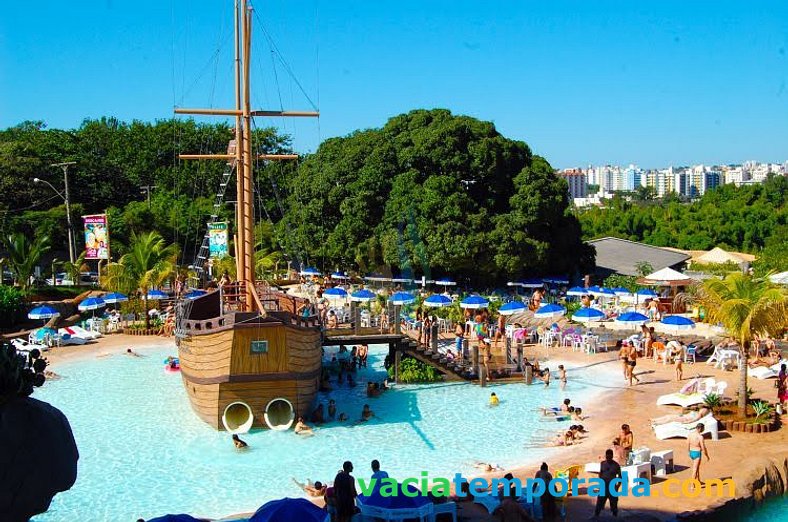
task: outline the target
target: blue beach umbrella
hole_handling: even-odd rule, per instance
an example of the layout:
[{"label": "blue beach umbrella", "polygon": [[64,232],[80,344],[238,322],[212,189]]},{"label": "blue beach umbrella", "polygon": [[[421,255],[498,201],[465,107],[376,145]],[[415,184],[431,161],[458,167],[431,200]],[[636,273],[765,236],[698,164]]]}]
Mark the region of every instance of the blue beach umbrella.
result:
[{"label": "blue beach umbrella", "polygon": [[112,304],[128,301],[128,297],[121,293],[109,293],[104,295],[102,299],[103,299],[105,303]]},{"label": "blue beach umbrella", "polygon": [[366,289],[362,289],[352,293],[350,296],[351,301],[362,302],[367,302],[372,300],[376,298],[376,294],[371,291]]},{"label": "blue beach umbrella", "polygon": [[194,299],[198,298],[207,294],[208,293],[204,290],[198,289],[192,289],[184,294],[182,298],[189,299]]},{"label": "blue beach umbrella", "polygon": [[312,276],[320,276],[321,274],[322,273],[315,268],[313,267],[308,267],[306,268],[305,268],[300,271],[300,275],[305,276],[311,277]]},{"label": "blue beach umbrella", "polygon": [[619,315],[616,319],[616,322],[626,324],[636,325],[641,324],[648,322],[648,317],[642,314],[635,312],[630,312]]},{"label": "blue beach umbrella", "polygon": [[147,295],[147,299],[151,300],[155,300],[166,299],[169,297],[166,293],[160,290],[156,289],[153,289],[148,291]]},{"label": "blue beach umbrella", "polygon": [[519,285],[525,288],[540,288],[544,286],[544,282],[540,279],[536,278],[529,278],[519,282]]},{"label": "blue beach umbrella", "polygon": [[674,329],[679,330],[691,329],[695,327],[695,323],[690,319],[682,316],[676,315],[668,315],[661,319],[660,323]]},{"label": "blue beach umbrella", "polygon": [[28,318],[33,319],[49,319],[60,316],[60,313],[55,309],[45,305],[33,308],[28,314]]},{"label": "blue beach umbrella", "polygon": [[605,314],[601,311],[594,308],[588,307],[582,307],[572,316],[572,320],[579,322],[587,322],[596,321],[604,318]]},{"label": "blue beach umbrella", "polygon": [[547,304],[542,306],[534,313],[534,317],[540,319],[549,318],[553,318],[562,316],[566,313],[566,309],[564,307],[554,304]]},{"label": "blue beach umbrella", "polygon": [[95,297],[91,297],[82,301],[78,306],[78,311],[90,311],[102,308],[106,306],[106,303],[103,299]]},{"label": "blue beach umbrella", "polygon": [[390,303],[396,306],[406,305],[415,302],[415,296],[407,292],[397,292],[388,298]]},{"label": "blue beach umbrella", "polygon": [[499,308],[498,312],[502,315],[506,316],[524,312],[527,308],[525,304],[520,301],[511,301],[504,304]]},{"label": "blue beach umbrella", "polygon": [[336,287],[332,287],[334,288],[329,288],[324,291],[322,295],[326,298],[330,300],[340,300],[347,299],[348,295],[347,291],[342,288]]},{"label": "blue beach umbrella", "polygon": [[490,305],[486,298],[476,295],[471,295],[462,300],[459,306],[464,309],[476,309],[485,308]]},{"label": "blue beach umbrella", "polygon": [[646,288],[642,289],[639,289],[636,293],[637,297],[650,298],[654,298],[658,297],[658,295],[654,290]]},{"label": "blue beach umbrella", "polygon": [[569,289],[566,294],[568,296],[580,297],[581,296],[586,295],[589,293],[587,289],[583,287],[576,286]]},{"label": "blue beach umbrella", "polygon": [[148,522],[202,522],[202,520],[187,514],[169,514],[154,518],[148,520]]},{"label": "blue beach umbrella", "polygon": [[429,307],[446,307],[452,305],[452,299],[445,295],[439,294],[435,294],[428,297],[424,300],[423,305]]},{"label": "blue beach umbrella", "polygon": [[609,288],[601,287],[593,287],[592,286],[593,290],[589,289],[594,296],[602,298],[615,298],[616,296],[615,292]]},{"label": "blue beach umbrella", "polygon": [[293,521],[306,522],[323,522],[329,519],[328,513],[311,502],[303,498],[285,498],[268,502],[259,508],[249,520],[249,522],[289,522]]}]

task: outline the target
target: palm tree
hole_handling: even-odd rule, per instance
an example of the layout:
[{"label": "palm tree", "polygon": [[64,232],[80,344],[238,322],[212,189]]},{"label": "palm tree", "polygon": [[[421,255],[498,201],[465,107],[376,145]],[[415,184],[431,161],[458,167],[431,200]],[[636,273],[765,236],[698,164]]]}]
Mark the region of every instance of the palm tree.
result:
[{"label": "palm tree", "polygon": [[747,401],[747,361],[750,344],[755,335],[778,335],[788,324],[788,292],[770,283],[768,279],[760,279],[740,273],[731,273],[721,280],[716,278],[705,280],[699,299],[706,309],[709,322],[722,324],[733,338],[738,340],[742,347],[742,363],[740,369],[738,404],[739,415],[745,418]]},{"label": "palm tree", "polygon": [[15,275],[16,281],[23,291],[27,291],[34,268],[39,262],[41,258],[50,248],[49,237],[45,235],[34,237],[31,242],[26,234],[18,232],[5,237],[5,246],[8,253],[8,261],[11,268]]},{"label": "palm tree", "polygon": [[85,263],[86,252],[84,249],[73,263],[66,261],[62,262],[61,265],[68,278],[76,285],[80,285],[80,273],[89,271],[89,267]]},{"label": "palm tree", "polygon": [[282,259],[282,252],[277,250],[270,251],[266,249],[255,252],[255,274],[258,280],[267,280],[267,276],[273,271],[275,276],[275,269]]},{"label": "palm tree", "polygon": [[148,291],[160,285],[176,271],[177,248],[174,244],[166,245],[164,240],[158,232],[153,231],[139,235],[132,233],[130,246],[127,253],[122,256],[117,263],[109,263],[106,268],[106,274],[102,279],[102,283],[105,289],[118,292],[131,293],[138,291],[142,294],[145,323],[146,330],[150,326],[148,312]]}]

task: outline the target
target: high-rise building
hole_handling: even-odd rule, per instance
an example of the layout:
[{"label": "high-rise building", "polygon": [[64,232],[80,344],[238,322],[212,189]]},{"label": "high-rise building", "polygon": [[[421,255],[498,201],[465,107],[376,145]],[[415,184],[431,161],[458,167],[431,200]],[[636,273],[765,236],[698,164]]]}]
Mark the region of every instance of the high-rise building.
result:
[{"label": "high-rise building", "polygon": [[569,186],[569,193],[571,198],[585,198],[587,195],[587,175],[579,167],[574,169],[565,169],[562,171],[558,172],[558,176],[566,180]]}]

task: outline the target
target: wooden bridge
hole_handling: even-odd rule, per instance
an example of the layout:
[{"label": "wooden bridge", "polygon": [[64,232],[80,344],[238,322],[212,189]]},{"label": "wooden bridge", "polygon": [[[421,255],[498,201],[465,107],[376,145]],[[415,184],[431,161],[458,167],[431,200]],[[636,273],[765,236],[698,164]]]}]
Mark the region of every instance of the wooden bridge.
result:
[{"label": "wooden bridge", "polygon": [[[325,330],[322,342],[323,346],[385,344],[389,346],[389,353],[398,368],[403,354],[414,358],[433,367],[443,374],[445,381],[464,381],[477,382],[485,385],[489,377],[485,375],[484,367],[479,364],[480,359],[476,347],[464,350],[469,356],[463,359],[451,358],[446,355],[448,345],[453,349],[454,337],[441,339],[439,334],[435,333],[429,346],[419,341],[417,331],[410,331],[403,333],[381,333],[379,327],[362,327],[360,328],[341,328]],[[518,365],[513,363],[510,348],[506,345],[501,353],[493,353],[488,366],[492,374],[497,374],[496,382],[524,382],[525,372],[517,370]],[[471,342],[465,338],[464,343]]]}]

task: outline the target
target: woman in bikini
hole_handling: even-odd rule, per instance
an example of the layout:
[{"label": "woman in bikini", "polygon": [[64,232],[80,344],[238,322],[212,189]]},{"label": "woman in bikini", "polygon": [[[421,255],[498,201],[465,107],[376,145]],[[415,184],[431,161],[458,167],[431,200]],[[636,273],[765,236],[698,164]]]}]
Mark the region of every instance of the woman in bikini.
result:
[{"label": "woman in bikini", "polygon": [[623,424],[621,427],[621,431],[618,438],[620,442],[621,451],[626,457],[628,459],[633,447],[634,443],[634,436],[628,424]]}]

